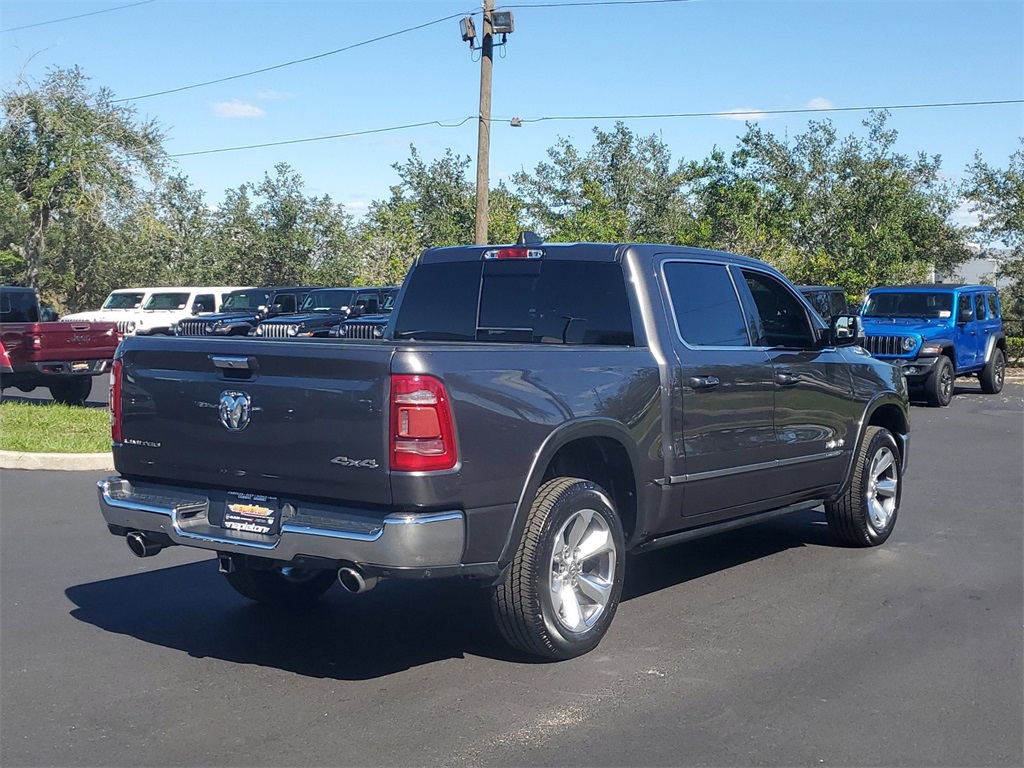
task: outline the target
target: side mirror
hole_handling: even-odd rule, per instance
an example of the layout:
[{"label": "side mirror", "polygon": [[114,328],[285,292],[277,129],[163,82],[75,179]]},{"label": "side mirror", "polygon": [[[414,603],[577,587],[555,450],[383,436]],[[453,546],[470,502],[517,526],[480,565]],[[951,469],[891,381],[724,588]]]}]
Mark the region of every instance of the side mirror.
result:
[{"label": "side mirror", "polygon": [[268,311],[270,315],[277,315],[283,313],[284,309],[282,304],[274,304],[270,306]]},{"label": "side mirror", "polygon": [[965,324],[974,321],[974,309],[967,307],[961,307],[958,313],[958,323]]},{"label": "side mirror", "polygon": [[364,309],[363,305],[357,305],[349,307],[348,318],[356,318],[360,316],[364,313]]},{"label": "side mirror", "polygon": [[859,345],[865,336],[862,320],[859,315],[843,314],[833,316],[828,333],[828,343],[832,346],[841,347]]}]

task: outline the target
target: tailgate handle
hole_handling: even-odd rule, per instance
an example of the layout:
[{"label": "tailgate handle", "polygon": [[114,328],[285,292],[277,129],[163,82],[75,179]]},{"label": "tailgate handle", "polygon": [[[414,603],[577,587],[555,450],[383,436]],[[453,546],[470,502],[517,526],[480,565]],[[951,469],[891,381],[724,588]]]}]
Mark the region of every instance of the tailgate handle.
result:
[{"label": "tailgate handle", "polygon": [[253,371],[258,369],[258,364],[255,357],[230,356],[223,356],[211,355],[209,356],[215,367],[224,370],[249,370]]},{"label": "tailgate handle", "polygon": [[91,327],[87,324],[83,325],[79,324],[71,324],[71,330],[77,332],[88,331]]}]

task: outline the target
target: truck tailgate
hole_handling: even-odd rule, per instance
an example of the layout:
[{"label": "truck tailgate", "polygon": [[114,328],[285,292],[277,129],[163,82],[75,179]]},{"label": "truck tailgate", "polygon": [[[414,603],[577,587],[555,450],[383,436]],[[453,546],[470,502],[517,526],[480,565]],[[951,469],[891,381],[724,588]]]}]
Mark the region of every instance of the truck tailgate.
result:
[{"label": "truck tailgate", "polygon": [[270,341],[192,338],[134,338],[126,339],[122,349],[122,445],[114,450],[116,468],[122,475],[172,480],[178,484],[200,484],[233,490],[299,495],[355,503],[388,505],[392,500],[388,471],[388,393],[392,349],[385,346],[348,345],[331,341]]},{"label": "truck tailgate", "polygon": [[114,323],[100,322],[90,323],[47,322],[33,323],[3,324],[2,339],[4,345],[19,362],[37,362],[112,359],[120,339]]}]

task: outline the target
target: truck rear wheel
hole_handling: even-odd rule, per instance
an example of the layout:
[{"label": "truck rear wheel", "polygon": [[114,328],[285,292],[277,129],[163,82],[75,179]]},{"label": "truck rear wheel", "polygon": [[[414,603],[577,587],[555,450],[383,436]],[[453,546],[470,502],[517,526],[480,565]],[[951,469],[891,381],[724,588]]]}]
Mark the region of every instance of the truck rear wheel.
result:
[{"label": "truck rear wheel", "polygon": [[992,356],[979,375],[980,385],[984,394],[997,394],[1002,391],[1005,375],[1005,355],[1002,349],[996,347],[993,351]]},{"label": "truck rear wheel", "polygon": [[929,405],[936,407],[943,407],[948,406],[952,399],[955,379],[952,365],[948,357],[941,355],[937,360],[932,373],[925,383],[925,394]]},{"label": "truck rear wheel", "polygon": [[48,388],[54,401],[60,404],[78,406],[84,406],[92,388],[92,381],[90,376],[81,376],[53,383]]},{"label": "truck rear wheel", "polygon": [[244,597],[259,603],[276,606],[287,606],[312,602],[329,589],[335,581],[337,574],[332,570],[294,568],[285,564],[271,564],[256,562],[246,556],[236,556],[232,558],[233,570],[224,574],[228,584]]},{"label": "truck rear wheel", "polygon": [[621,522],[610,498],[599,486],[587,480],[563,477],[550,480],[540,487],[530,510],[525,531],[505,580],[494,588],[492,606],[499,632],[511,646],[528,654],[554,659],[567,659],[587,653],[598,645],[612,621],[621,595],[624,571],[624,538]]},{"label": "truck rear wheel", "polygon": [[825,505],[826,517],[830,532],[843,544],[855,547],[877,546],[886,540],[894,528],[901,499],[902,483],[899,449],[891,433],[883,427],[867,426],[856,457],[850,486],[840,498]]}]

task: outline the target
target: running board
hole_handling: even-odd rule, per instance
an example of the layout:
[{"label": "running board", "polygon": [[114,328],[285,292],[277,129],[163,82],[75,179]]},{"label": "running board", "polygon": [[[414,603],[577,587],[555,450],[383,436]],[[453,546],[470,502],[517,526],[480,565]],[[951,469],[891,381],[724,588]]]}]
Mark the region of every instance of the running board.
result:
[{"label": "running board", "polygon": [[776,509],[728,520],[678,532],[653,539],[644,543],[632,550],[632,554],[640,554],[665,547],[741,528],[800,511],[812,509],[821,505],[824,500],[811,500]]}]

